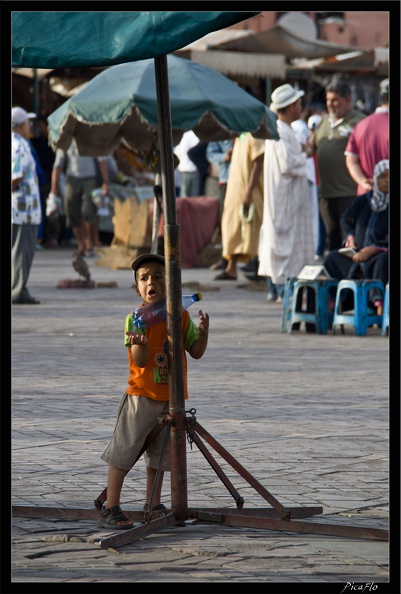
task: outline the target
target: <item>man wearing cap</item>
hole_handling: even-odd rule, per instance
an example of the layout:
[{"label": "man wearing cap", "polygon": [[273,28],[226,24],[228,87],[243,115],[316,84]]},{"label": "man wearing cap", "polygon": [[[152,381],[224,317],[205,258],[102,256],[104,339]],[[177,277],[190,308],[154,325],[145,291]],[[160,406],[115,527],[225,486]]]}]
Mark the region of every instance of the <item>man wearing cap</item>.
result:
[{"label": "man wearing cap", "polygon": [[346,161],[346,165],[351,176],[358,185],[357,192],[359,196],[373,189],[373,173],[376,163],[389,158],[389,79],[386,79],[380,83],[380,106],[377,107],[374,113],[368,116],[356,125],[349,137],[345,151]]},{"label": "man wearing cap", "polygon": [[263,219],[259,239],[259,275],[268,277],[268,287],[267,300],[282,302],[285,282],[288,277],[296,277],[305,265],[313,263],[314,257],[314,244],[310,198],[308,185],[306,161],[311,154],[310,147],[302,146],[291,126],[292,122],[300,118],[302,108],[301,99],[305,92],[297,90],[288,84],[279,87],[272,93],[270,109],[278,114],[277,127],[280,140],[265,140],[264,176],[264,200]]},{"label": "man wearing cap", "polygon": [[32,154],[28,140],[30,132],[31,120],[37,117],[35,113],[29,113],[21,107],[13,107],[12,112],[12,211],[12,304],[39,304],[40,302],[30,295],[27,284],[36,248],[39,226],[42,221],[42,214],[38,179],[35,160]]},{"label": "man wearing cap", "polygon": [[50,193],[59,197],[60,193],[59,188],[61,173],[65,171],[66,181],[64,204],[66,219],[66,226],[72,229],[77,245],[77,249],[80,254],[86,256],[94,256],[97,238],[97,208],[92,199],[92,191],[100,186],[104,195],[108,194],[110,187],[110,174],[107,164],[108,156],[96,157],[83,156],[79,154],[74,140],[66,151],[57,148],[52,172]]},{"label": "man wearing cap", "polygon": [[352,108],[352,90],[345,80],[335,76],[326,87],[326,105],[328,114],[323,116],[322,120],[315,130],[313,140],[317,155],[317,163],[321,195],[319,203],[319,208],[326,230],[328,249],[332,251],[340,248],[342,243],[341,215],[352,202],[357,194],[357,185],[349,173],[346,165],[344,152],[350,135],[355,125],[366,116]]}]

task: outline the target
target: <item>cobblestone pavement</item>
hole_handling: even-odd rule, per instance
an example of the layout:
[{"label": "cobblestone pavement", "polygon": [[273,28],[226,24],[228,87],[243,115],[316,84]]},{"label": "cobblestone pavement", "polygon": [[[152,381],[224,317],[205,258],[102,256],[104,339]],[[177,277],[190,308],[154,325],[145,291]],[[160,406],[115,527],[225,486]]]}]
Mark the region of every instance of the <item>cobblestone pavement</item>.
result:
[{"label": "cobblestone pavement", "polygon": [[[229,583],[231,592],[346,592],[365,591],[399,593],[399,559],[390,565],[389,543],[383,541],[201,523],[189,519],[183,527],[174,526],[114,549],[100,549],[99,542],[114,532],[98,532],[92,503],[106,485],[107,467],[99,458],[112,434],[118,402],[127,384],[127,356],[122,345],[122,328],[126,313],[138,305],[131,272],[96,266],[96,258],[87,259],[96,287],[91,289],[57,289],[59,279],[75,279],[71,249],[37,251],[29,283],[30,291],[42,304],[12,306],[12,506],[88,509],[88,519],[12,516],[10,575],[2,568],[3,592],[31,592],[32,584],[42,584],[41,592],[56,592],[54,584],[70,584],[74,593],[90,591],[75,584],[96,583],[96,592],[159,592],[164,582],[177,592],[189,592],[193,583],[197,592],[207,592],[204,583]],[[313,523],[388,529],[389,523],[389,338],[372,326],[365,337],[356,337],[350,327],[343,333],[322,335],[300,332],[280,333],[281,305],[267,302],[264,284],[247,283],[241,271],[237,281],[212,281],[214,273],[206,268],[182,270],[182,293],[203,292],[202,309],[210,314],[210,337],[207,352],[200,361],[189,360],[189,408],[195,408],[197,421],[284,506],[323,506],[323,514],[307,519]],[[197,448],[187,446],[188,507],[235,508],[235,501]],[[123,510],[140,510],[145,500],[145,466],[141,459],[128,474],[122,493]],[[245,501],[244,509],[269,508],[261,496],[223,460],[216,458]],[[170,506],[170,478],[167,473],[163,487],[163,503]],[[391,554],[399,552],[399,534],[396,526]],[[195,305],[190,314],[197,316]]]}]

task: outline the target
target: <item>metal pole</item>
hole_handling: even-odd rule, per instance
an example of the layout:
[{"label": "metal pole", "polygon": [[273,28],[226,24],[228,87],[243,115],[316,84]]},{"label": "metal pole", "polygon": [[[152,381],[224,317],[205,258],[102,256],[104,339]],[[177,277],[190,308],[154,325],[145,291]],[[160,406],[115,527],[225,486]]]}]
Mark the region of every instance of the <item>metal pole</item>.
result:
[{"label": "metal pole", "polygon": [[158,109],[158,121],[164,218],[164,248],[166,263],[166,281],[167,328],[169,363],[169,408],[172,421],[170,449],[171,473],[171,493],[172,509],[178,519],[186,519],[188,509],[185,418],[183,345],[182,336],[183,329],[182,325],[180,241],[177,220],[175,196],[173,146],[171,126],[171,115],[169,94],[167,56],[163,55],[155,58],[155,74]]},{"label": "metal pole", "polygon": [[160,174],[156,172],[155,179],[154,190],[155,194],[154,203],[153,217],[152,226],[152,242],[151,253],[158,254],[158,231],[160,216],[161,212],[159,202],[159,196],[161,201],[163,193],[160,187]]}]

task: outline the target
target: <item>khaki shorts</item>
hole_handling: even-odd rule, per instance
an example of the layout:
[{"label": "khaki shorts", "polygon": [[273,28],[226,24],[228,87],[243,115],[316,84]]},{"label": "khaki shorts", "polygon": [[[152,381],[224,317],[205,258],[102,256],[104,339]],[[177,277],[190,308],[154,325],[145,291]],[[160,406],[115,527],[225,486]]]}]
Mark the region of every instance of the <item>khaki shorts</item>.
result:
[{"label": "khaki shorts", "polygon": [[96,224],[97,208],[92,200],[92,191],[98,187],[96,178],[85,178],[81,179],[69,177],[67,180],[64,201],[66,221],[66,226],[70,228],[81,227],[82,220],[91,224]]},{"label": "khaki shorts", "polygon": [[[158,423],[158,414],[169,412],[169,401],[156,401],[143,396],[133,396],[125,393],[121,399],[117,411],[117,419],[112,439],[100,458],[110,465],[127,471],[131,469],[148,435]],[[143,455],[147,467],[157,469],[162,451],[166,431],[164,428],[146,450]],[[168,439],[162,471],[170,471],[170,439]]]}]

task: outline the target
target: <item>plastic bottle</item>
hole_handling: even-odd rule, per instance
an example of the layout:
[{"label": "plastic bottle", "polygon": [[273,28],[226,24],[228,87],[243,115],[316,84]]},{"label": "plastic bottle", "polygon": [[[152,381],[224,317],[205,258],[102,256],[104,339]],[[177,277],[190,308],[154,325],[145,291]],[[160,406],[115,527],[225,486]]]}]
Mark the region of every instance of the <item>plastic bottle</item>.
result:
[{"label": "plastic bottle", "polygon": [[[139,307],[132,312],[133,323],[136,328],[143,330],[161,322],[166,321],[166,298],[157,303]],[[200,292],[189,295],[182,295],[182,309],[183,311],[187,309],[193,304],[202,300],[202,296]]]}]

